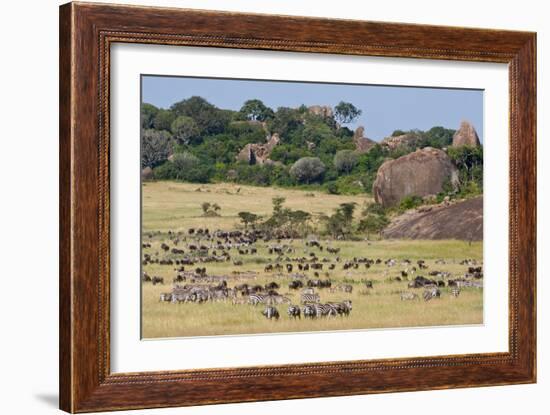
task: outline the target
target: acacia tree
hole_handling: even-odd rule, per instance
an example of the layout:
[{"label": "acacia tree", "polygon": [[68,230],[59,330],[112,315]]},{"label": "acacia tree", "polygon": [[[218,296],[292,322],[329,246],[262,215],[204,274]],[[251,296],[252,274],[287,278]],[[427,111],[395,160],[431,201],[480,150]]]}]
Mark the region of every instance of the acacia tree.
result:
[{"label": "acacia tree", "polygon": [[272,109],[266,106],[261,100],[256,99],[252,99],[246,101],[241,108],[240,112],[246,119],[254,121],[265,121],[274,117],[274,113]]},{"label": "acacia tree", "polygon": [[349,124],[359,116],[363,112],[352,104],[347,102],[342,101],[337,105],[335,107],[335,112],[334,116],[336,120],[341,124]]},{"label": "acacia tree", "polygon": [[244,211],[243,212],[239,212],[238,215],[245,227],[246,230],[250,224],[254,227],[255,223],[262,217],[258,215],[250,212]]},{"label": "acacia tree", "polygon": [[146,167],[153,168],[159,165],[168,159],[171,151],[171,135],[166,131],[159,131],[152,129],[145,130],[142,130],[141,145],[141,165],[142,169]]}]

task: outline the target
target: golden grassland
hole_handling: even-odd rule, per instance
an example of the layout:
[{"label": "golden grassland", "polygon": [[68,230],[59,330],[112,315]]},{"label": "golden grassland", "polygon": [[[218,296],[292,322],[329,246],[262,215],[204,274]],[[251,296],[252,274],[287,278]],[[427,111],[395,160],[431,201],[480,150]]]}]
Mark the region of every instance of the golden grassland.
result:
[{"label": "golden grassland", "polygon": [[[325,289],[318,290],[322,302],[352,299],[353,309],[349,316],[311,320],[293,320],[286,315],[287,305],[276,306],[282,317],[277,321],[269,321],[260,314],[264,306],[234,305],[229,301],[219,302],[175,304],[158,301],[160,293],[171,291],[172,281],[175,275],[174,266],[149,264],[143,268],[150,275],[163,276],[166,284],[153,286],[149,283],[142,283],[142,334],[144,338],[315,331],[448,325],[481,324],[483,320],[483,289],[463,288],[458,298],[450,297],[448,288],[442,288],[442,298],[426,302],[422,300],[401,301],[400,293],[404,291],[416,292],[421,299],[423,289],[407,289],[407,279],[399,281],[394,280],[406,266],[399,261],[424,259],[430,268],[415,275],[427,275],[427,271],[436,270],[450,272],[453,277],[463,276],[467,267],[458,263],[467,257],[482,262],[482,243],[451,240],[437,241],[386,240],[374,241],[328,241],[321,239],[322,244],[340,248],[341,261],[333,271],[323,270],[319,278],[327,278],[323,273],[328,272],[333,284],[352,280],[353,292],[349,294],[338,292],[332,293]],[[202,185],[166,182],[156,182],[143,185],[143,241],[151,243],[151,248],[144,249],[144,253],[164,255],[160,247],[161,242],[169,242],[167,231],[186,231],[191,227],[207,227],[211,229],[235,229],[238,225],[237,212],[244,210],[267,216],[271,213],[271,199],[275,196],[286,196],[286,206],[311,212],[329,213],[341,203],[354,201],[361,205],[367,200],[364,196],[338,196],[306,191],[231,185],[225,184]],[[230,252],[233,260],[243,260],[243,266],[234,266],[233,262],[204,264],[209,275],[227,275],[229,287],[244,282],[263,285],[274,280],[281,286],[279,293],[288,296],[294,304],[299,304],[299,292],[287,289],[291,279],[287,274],[265,273],[263,268],[275,258],[266,251],[270,243],[259,241],[256,245],[258,253],[254,255],[239,255],[234,249]],[[389,268],[382,263],[367,269],[362,265],[356,270],[342,270],[342,262],[353,257],[362,257],[387,259],[395,258],[399,264]],[[314,251],[320,258],[327,257],[334,261],[334,256],[306,246],[303,240],[283,241],[291,244],[295,251],[291,256],[304,256]],[[221,210],[221,217],[202,217],[201,202],[219,203]],[[233,277],[231,271],[254,271],[258,273],[255,279],[241,279]],[[373,280],[373,289],[366,289],[361,280]],[[434,263],[439,259],[445,259],[444,265]],[[177,247],[186,249],[183,240]],[[307,277],[314,278],[312,270]]]}]

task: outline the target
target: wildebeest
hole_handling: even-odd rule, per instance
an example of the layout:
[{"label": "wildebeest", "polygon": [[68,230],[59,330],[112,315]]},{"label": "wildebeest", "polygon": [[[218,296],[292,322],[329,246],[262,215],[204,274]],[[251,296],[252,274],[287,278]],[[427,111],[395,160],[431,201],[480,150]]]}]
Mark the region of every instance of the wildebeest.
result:
[{"label": "wildebeest", "polygon": [[280,316],[278,311],[275,307],[269,306],[262,311],[262,315],[266,317],[268,319],[273,319],[278,320]]},{"label": "wildebeest", "polygon": [[288,316],[294,318],[294,319],[297,318],[301,319],[301,314],[300,307],[296,305],[289,305],[287,312]]},{"label": "wildebeest", "polygon": [[304,318],[310,318],[312,319],[316,317],[316,311],[313,305],[307,304],[309,305],[306,305],[302,308],[302,312],[304,316]]},{"label": "wildebeest", "polygon": [[294,280],[290,282],[288,286],[289,286],[289,289],[298,289],[303,287],[303,282],[299,280]]},{"label": "wildebeest", "polygon": [[163,277],[153,276],[151,280],[151,281],[153,285],[160,284],[164,284],[164,279]]}]

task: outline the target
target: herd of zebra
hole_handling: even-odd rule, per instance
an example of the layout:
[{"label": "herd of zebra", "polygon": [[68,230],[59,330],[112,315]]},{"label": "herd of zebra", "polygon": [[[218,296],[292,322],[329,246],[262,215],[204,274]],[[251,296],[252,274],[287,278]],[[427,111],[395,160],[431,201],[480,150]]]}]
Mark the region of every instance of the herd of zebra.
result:
[{"label": "herd of zebra", "polygon": [[[263,286],[250,286],[246,284],[240,284],[232,288],[228,288],[226,279],[217,285],[204,284],[197,284],[175,285],[170,293],[160,293],[159,301],[175,303],[196,303],[200,304],[210,301],[226,301],[231,299],[233,305],[244,304],[253,306],[266,305],[261,314],[268,319],[279,320],[280,314],[277,305],[287,305],[287,315],[291,318],[311,318],[349,316],[352,309],[352,300],[346,300],[335,302],[321,303],[321,295],[311,287],[303,288],[300,294],[300,300],[302,307],[293,304],[290,298],[280,294],[275,290],[280,287],[275,281]],[[145,272],[144,277],[152,280]]]},{"label": "herd of zebra", "polygon": [[[142,248],[149,250],[143,254],[143,266],[175,265],[176,276],[173,280],[172,292],[160,293],[160,301],[175,304],[195,303],[200,304],[219,301],[230,302],[234,305],[262,306],[258,312],[268,320],[278,320],[282,313],[293,319],[312,319],[350,316],[353,301],[349,298],[359,283],[362,290],[358,293],[368,295],[381,280],[375,279],[356,281],[352,275],[366,275],[372,267],[385,267],[383,273],[387,282],[407,282],[407,289],[399,292],[401,301],[423,300],[427,302],[442,297],[442,287],[448,287],[447,291],[452,298],[458,298],[463,287],[473,287],[482,288],[483,269],[475,260],[465,259],[459,263],[468,267],[463,276],[454,277],[448,272],[436,270],[447,263],[443,260],[435,260],[436,269],[431,269],[424,260],[368,258],[364,257],[340,258],[340,247],[333,247],[329,240],[324,244],[314,239],[303,241],[303,255],[298,255],[300,247],[292,239],[280,238],[274,239],[257,231],[210,231],[206,229],[190,229],[186,234],[168,232],[169,240],[164,239],[158,252],[154,253],[152,242],[159,235],[149,234],[150,242],[144,242]],[[260,241],[264,241],[268,256],[262,258],[264,271],[238,271],[246,256],[260,256]],[[237,268],[229,275],[212,275],[207,273],[205,265],[214,262],[232,263]],[[164,285],[164,277],[151,276],[144,272],[141,281]],[[245,280],[257,280],[258,276],[278,279],[262,285],[241,282]],[[288,292],[280,294],[281,281],[288,278]],[[338,293],[346,299],[330,296],[321,301],[323,293]],[[332,277],[340,271],[345,276],[339,282]],[[390,276],[391,269],[399,267],[396,276]],[[228,287],[228,281],[240,282],[232,287]],[[286,313],[278,311],[281,307],[286,308]],[[293,300],[295,292],[300,296]]]}]

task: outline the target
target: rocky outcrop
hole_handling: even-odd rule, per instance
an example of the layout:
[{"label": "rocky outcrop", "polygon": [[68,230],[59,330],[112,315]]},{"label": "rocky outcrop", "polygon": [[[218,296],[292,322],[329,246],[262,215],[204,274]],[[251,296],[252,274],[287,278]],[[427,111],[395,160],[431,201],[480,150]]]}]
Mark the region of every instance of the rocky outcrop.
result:
[{"label": "rocky outcrop", "polygon": [[442,191],[443,185],[447,182],[456,187],[458,183],[458,170],[452,161],[444,151],[430,147],[426,147],[396,159],[384,162],[377,172],[372,191],[376,202],[386,207],[397,205],[404,197],[413,195],[423,197],[436,194]]},{"label": "rocky outcrop", "polygon": [[153,169],[152,171],[151,167],[144,167],[146,168],[142,169],[141,175],[142,181],[149,181],[153,179]]},{"label": "rocky outcrop", "polygon": [[480,145],[479,137],[475,129],[472,124],[467,121],[462,121],[459,129],[454,133],[452,145],[453,147],[466,146],[471,146],[476,147]]},{"label": "rocky outcrop", "polygon": [[431,239],[435,240],[446,239],[452,239],[472,241],[483,241],[483,197],[477,197],[472,199],[451,204],[443,204],[431,206],[425,206],[417,210],[407,212],[393,219],[381,234],[386,238],[391,239]]},{"label": "rocky outcrop", "polygon": [[392,136],[384,138],[380,143],[381,145],[386,147],[390,150],[396,150],[402,148],[413,150],[419,146],[421,139],[420,135],[412,133],[407,133],[400,135],[396,136]]},{"label": "rocky outcrop", "polygon": [[333,117],[333,109],[329,106],[314,105],[309,107],[308,108],[309,113],[325,118],[329,118]]},{"label": "rocky outcrop", "polygon": [[360,126],[354,131],[353,141],[355,145],[356,149],[355,149],[357,153],[362,154],[368,152],[373,146],[377,144],[375,141],[370,139],[364,135],[364,126]]},{"label": "rocky outcrop", "polygon": [[276,133],[272,135],[267,137],[267,141],[263,144],[255,143],[248,144],[244,147],[241,150],[235,158],[239,161],[244,161],[251,165],[256,164],[264,164],[272,162],[269,157],[273,149],[277,146],[280,141],[280,136]]}]

